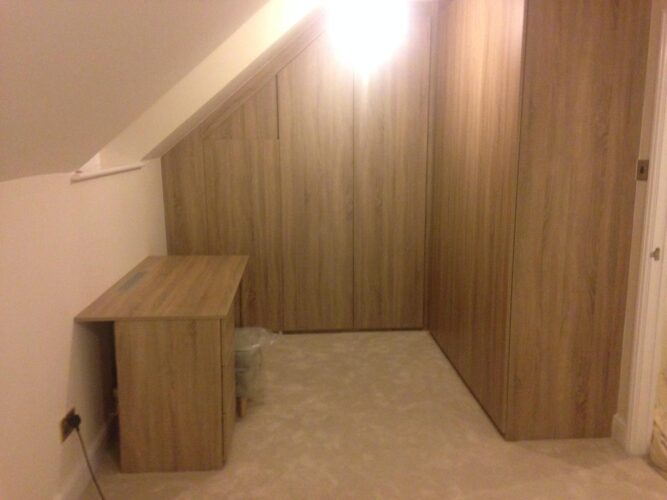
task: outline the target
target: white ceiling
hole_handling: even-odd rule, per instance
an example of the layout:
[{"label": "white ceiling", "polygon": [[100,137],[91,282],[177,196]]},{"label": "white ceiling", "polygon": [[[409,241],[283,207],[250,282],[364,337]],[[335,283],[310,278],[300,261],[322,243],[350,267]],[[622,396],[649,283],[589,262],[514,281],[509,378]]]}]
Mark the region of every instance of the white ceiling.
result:
[{"label": "white ceiling", "polygon": [[267,0],[0,0],[0,181],[24,176],[74,170],[83,164],[218,46]]}]

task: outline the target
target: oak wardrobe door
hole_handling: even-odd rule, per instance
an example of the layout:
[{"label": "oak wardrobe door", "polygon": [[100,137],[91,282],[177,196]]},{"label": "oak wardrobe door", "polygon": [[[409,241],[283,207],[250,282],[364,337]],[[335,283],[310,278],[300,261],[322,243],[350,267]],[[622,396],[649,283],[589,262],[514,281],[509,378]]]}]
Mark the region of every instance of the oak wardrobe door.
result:
[{"label": "oak wardrobe door", "polygon": [[366,76],[358,74],[355,79],[355,141],[354,223],[355,230],[354,264],[355,329],[419,328],[423,325],[425,230],[430,48],[430,15],[415,12],[404,44],[390,60]]},{"label": "oak wardrobe door", "polygon": [[635,187],[635,163],[638,156],[650,5],[649,0],[570,0],[563,2],[532,0],[528,3],[524,84],[513,282],[507,437],[514,439],[563,438],[609,436],[617,402]]},{"label": "oak wardrobe door", "polygon": [[201,138],[199,130],[195,130],[171,149],[162,159],[162,175],[166,233],[168,254],[174,255],[208,254],[206,209],[205,211],[205,183],[202,153]]},{"label": "oak wardrobe door", "polygon": [[353,72],[337,59],[326,36],[321,36],[283,69],[278,76],[280,155],[282,178],[283,260],[284,274],[284,326],[286,330],[337,330],[353,328]]},{"label": "oak wardrobe door", "polygon": [[277,330],[282,330],[282,281],[279,148],[277,137],[277,101],[275,78],[271,80],[231,115],[219,123],[215,122],[205,129],[203,141],[208,225],[209,252],[216,254],[241,254],[250,256],[240,291],[241,323],[245,326],[262,326]]},{"label": "oak wardrobe door", "polygon": [[524,0],[455,0],[442,5],[438,34],[438,51],[435,148],[432,224],[433,229],[430,259],[429,327],[435,339],[488,414],[500,429],[504,429],[508,333],[516,181],[519,143],[522,45],[524,22]]}]

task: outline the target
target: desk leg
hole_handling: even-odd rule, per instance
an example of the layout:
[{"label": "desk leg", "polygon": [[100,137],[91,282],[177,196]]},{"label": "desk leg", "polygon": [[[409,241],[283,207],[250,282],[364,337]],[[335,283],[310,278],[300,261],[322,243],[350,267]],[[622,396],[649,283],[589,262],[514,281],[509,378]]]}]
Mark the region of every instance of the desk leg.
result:
[{"label": "desk leg", "polygon": [[236,416],[236,398],[235,365],[234,338],[234,319],[231,315],[221,320],[222,367],[223,429],[223,449],[225,461],[228,459],[231,447],[231,440],[235,424]]},{"label": "desk leg", "polygon": [[219,468],[223,466],[222,403],[222,380],[220,320],[180,321],[142,321],[118,321],[115,325],[116,357],[118,379],[121,468],[124,472],[176,471],[185,470],[207,470]]}]

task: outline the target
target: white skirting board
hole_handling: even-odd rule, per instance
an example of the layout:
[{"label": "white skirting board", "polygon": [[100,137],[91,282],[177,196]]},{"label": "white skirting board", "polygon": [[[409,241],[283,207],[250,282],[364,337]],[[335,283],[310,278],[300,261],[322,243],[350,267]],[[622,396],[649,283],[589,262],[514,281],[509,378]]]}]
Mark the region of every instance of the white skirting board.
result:
[{"label": "white skirting board", "polygon": [[[63,485],[59,493],[54,496],[52,500],[75,500],[80,498],[85,490],[91,482],[91,477],[82,452],[78,458],[78,463],[73,472],[64,480]],[[91,442],[85,443],[93,470],[97,471],[101,463],[107,447],[108,439],[107,439],[111,421],[109,419],[102,427]],[[72,435],[69,437],[78,440],[78,437]]]}]

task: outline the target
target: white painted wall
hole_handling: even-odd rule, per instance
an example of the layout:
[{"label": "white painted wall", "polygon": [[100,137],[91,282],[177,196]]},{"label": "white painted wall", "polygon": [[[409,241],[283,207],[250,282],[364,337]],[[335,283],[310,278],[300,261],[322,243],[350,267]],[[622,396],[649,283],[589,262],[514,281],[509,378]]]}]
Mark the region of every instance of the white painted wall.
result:
[{"label": "white painted wall", "polygon": [[82,429],[85,440],[94,448],[101,443],[110,407],[110,394],[113,357],[109,324],[82,326],[73,324],[73,316],[148,254],[164,254],[166,250],[160,164],[156,161],[137,171],[71,184],[69,174],[52,174],[0,182],[0,498],[12,500],[62,498],[86,485],[88,480],[78,443],[74,435],[61,445],[58,421],[74,405],[83,418]]}]

